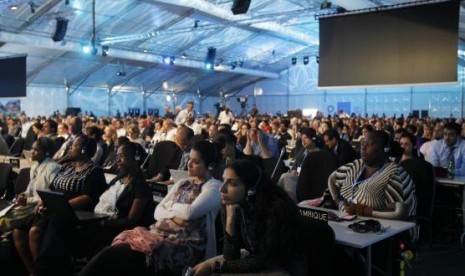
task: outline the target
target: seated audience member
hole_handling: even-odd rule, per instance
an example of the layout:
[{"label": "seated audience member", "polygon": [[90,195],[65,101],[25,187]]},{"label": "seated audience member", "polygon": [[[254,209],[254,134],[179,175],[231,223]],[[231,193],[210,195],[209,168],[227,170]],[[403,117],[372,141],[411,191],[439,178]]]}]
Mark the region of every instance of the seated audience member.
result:
[{"label": "seated audience member", "polygon": [[148,229],[141,227],[123,232],[114,239],[112,246],[106,248],[93,258],[81,272],[80,275],[150,275],[160,270],[178,273],[184,268],[199,262],[216,254],[215,218],[220,208],[220,190],[221,182],[212,177],[208,169],[216,164],[218,157],[216,146],[208,141],[201,141],[193,146],[188,165],[188,170],[190,178],[181,180],[174,185],[167,195],[158,205],[155,211],[155,218],[157,222]]},{"label": "seated audience member", "polygon": [[127,135],[130,141],[136,143],[137,143],[145,149],[146,145],[146,141],[138,136],[140,136],[140,130],[137,124],[132,124],[128,126],[127,131]]},{"label": "seated audience member", "polygon": [[460,135],[461,131],[461,128],[459,124],[451,122],[444,124],[444,138],[438,141],[431,150],[428,161],[435,167],[443,167],[447,168],[450,161],[453,160],[455,164],[455,176],[461,176],[465,175],[465,140],[461,139]]},{"label": "seated audience member", "polygon": [[443,128],[442,124],[437,123],[433,129],[432,139],[422,144],[420,148],[420,152],[425,156],[425,160],[430,160],[430,153],[432,148],[434,147],[435,143],[439,142],[443,137]]},{"label": "seated audience member", "polygon": [[[300,218],[296,206],[280,188],[271,184],[269,179],[264,175],[259,167],[250,161],[242,160],[236,160],[226,167],[223,176],[223,183],[221,190],[223,227],[225,234],[223,255],[212,258],[199,264],[194,267],[195,275],[210,275],[215,274],[273,272],[277,275],[306,275],[306,261],[299,246],[298,224]],[[242,254],[240,249],[246,249],[246,253]]]},{"label": "seated audience member", "polygon": [[357,158],[357,154],[350,144],[346,140],[340,139],[339,134],[336,129],[330,128],[323,133],[323,138],[324,142],[328,149],[336,155],[338,160],[338,165],[340,166],[353,161]]},{"label": "seated audience member", "polygon": [[126,143],[130,142],[128,138],[123,136],[117,138],[115,142],[111,144],[113,145],[108,149],[108,153],[102,165],[102,167],[105,173],[118,174],[119,170],[117,164],[117,151],[119,147]]},{"label": "seated audience member", "polygon": [[22,221],[26,217],[33,216],[35,206],[39,201],[40,199],[36,191],[37,189],[42,190],[49,190],[49,188],[60,167],[60,166],[51,159],[56,149],[53,140],[47,137],[41,137],[32,145],[32,161],[38,161],[31,167],[30,174],[30,180],[25,192],[18,195],[16,199],[16,203],[23,206],[9,211],[4,217],[0,217],[0,234],[3,232],[7,232],[13,229],[17,223]]},{"label": "seated audience member", "polygon": [[82,133],[83,126],[82,121],[79,117],[74,117],[69,120],[69,126],[70,134],[66,140],[63,143],[61,147],[55,154],[53,158],[54,160],[60,164],[66,163],[66,162],[70,161],[69,155],[69,151],[72,146],[74,142]]},{"label": "seated audience member", "polygon": [[91,158],[94,163],[98,165],[102,165],[105,160],[108,150],[107,144],[103,141],[102,137],[102,133],[101,129],[97,127],[97,125],[86,126],[86,135],[90,138],[95,140],[97,144],[97,148],[95,153],[93,157]]},{"label": "seated audience member", "polygon": [[276,139],[271,135],[264,133],[261,130],[254,128],[248,130],[246,146],[243,151],[244,155],[255,155],[259,156],[264,159],[274,158],[277,159],[279,154],[278,149],[278,145]]},{"label": "seated audience member", "polygon": [[424,156],[417,150],[415,142],[416,141],[415,136],[414,136],[410,133],[405,133],[401,135],[399,143],[400,143],[400,147],[402,148],[402,155],[398,158],[397,163],[399,163],[405,160],[412,159],[424,159]]},{"label": "seated audience member", "polygon": [[158,143],[158,142],[167,140],[169,141],[173,141],[177,131],[176,127],[174,126],[174,122],[170,119],[164,119],[163,122],[161,129],[157,131],[153,137],[152,142],[154,144]]},{"label": "seated audience member", "polygon": [[292,167],[289,172],[282,174],[277,183],[289,196],[292,199],[296,202],[297,201],[296,194],[296,188],[298,177],[301,171],[303,163],[309,154],[319,150],[315,143],[316,139],[316,133],[314,129],[310,128],[302,129],[300,140],[301,138],[302,146],[299,150],[296,155],[295,161]]},{"label": "seated audience member", "polygon": [[328,182],[329,190],[339,209],[350,213],[355,212],[361,215],[389,219],[399,219],[403,220],[415,216],[416,208],[416,201],[414,185],[408,173],[400,166],[393,162],[389,162],[387,151],[389,144],[389,136],[383,131],[371,131],[366,135],[361,147],[361,159],[358,159],[353,162],[340,167],[335,172],[330,175]]},{"label": "seated audience member", "polygon": [[109,187],[100,197],[98,202],[94,209],[94,213],[105,214],[110,217],[94,223],[86,223],[78,226],[51,218],[43,239],[48,241],[48,259],[53,258],[53,263],[41,264],[39,259],[36,271],[43,275],[64,275],[71,274],[71,252],[82,253],[92,253],[98,249],[111,244],[112,240],[122,231],[138,226],[147,226],[153,221],[152,217],[154,206],[151,192],[145,180],[139,165],[141,152],[135,143],[128,142],[118,148],[117,157],[117,164],[119,168],[118,176],[110,182]]},{"label": "seated audience member", "polygon": [[[186,170],[194,136],[193,130],[183,124],[177,130],[175,137],[175,145],[169,141],[165,141],[165,144],[172,144],[159,149],[155,146],[149,161],[147,172],[148,181],[153,182],[167,181],[170,178],[169,169]],[[159,161],[166,161],[167,162],[161,162]],[[172,167],[176,165],[178,167]]]},{"label": "seated audience member", "polygon": [[30,170],[30,181],[24,193],[19,195],[18,200],[26,200],[26,203],[36,203],[40,201],[37,190],[48,190],[52,183],[52,182],[60,169],[60,166],[51,159],[56,150],[55,144],[51,138],[45,137],[39,137],[33,145],[31,157],[32,161],[37,161],[37,163],[33,164]]},{"label": "seated audience member", "polygon": [[[103,170],[99,168],[91,161],[91,157],[95,154],[96,148],[96,142],[83,134],[75,139],[69,151],[69,162],[62,166],[56,177],[52,180],[51,190],[64,193],[69,199],[70,205],[76,210],[92,210],[97,202],[99,197],[105,189],[106,185]],[[13,232],[14,243],[21,258],[26,267],[31,273],[35,271],[36,267],[36,262],[39,257],[39,248],[41,254],[47,254],[42,243],[42,235],[46,229],[50,218],[42,210],[43,205],[39,202],[37,210],[37,215],[32,218],[28,219],[17,225]]]}]

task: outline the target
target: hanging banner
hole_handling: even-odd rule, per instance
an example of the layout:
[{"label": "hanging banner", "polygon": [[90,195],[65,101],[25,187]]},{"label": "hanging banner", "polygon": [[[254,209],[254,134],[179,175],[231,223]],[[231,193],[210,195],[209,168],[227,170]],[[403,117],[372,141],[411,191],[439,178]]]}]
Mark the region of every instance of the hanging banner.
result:
[{"label": "hanging banner", "polygon": [[0,113],[6,114],[7,115],[11,114],[12,115],[14,114],[19,115],[21,111],[21,100],[19,99],[0,99]]}]

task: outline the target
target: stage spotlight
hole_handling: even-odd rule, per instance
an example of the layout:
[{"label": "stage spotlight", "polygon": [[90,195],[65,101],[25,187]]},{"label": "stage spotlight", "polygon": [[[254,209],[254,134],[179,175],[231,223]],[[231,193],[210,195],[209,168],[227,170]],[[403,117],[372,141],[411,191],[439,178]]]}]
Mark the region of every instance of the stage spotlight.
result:
[{"label": "stage spotlight", "polygon": [[231,65],[231,69],[234,70],[237,66],[237,62],[232,62]]},{"label": "stage spotlight", "polygon": [[175,57],[173,56],[171,56],[170,59],[169,63],[170,65],[174,65],[175,61]]},{"label": "stage spotlight", "polygon": [[91,52],[92,48],[90,45],[86,45],[82,46],[82,52],[85,54],[89,54]]},{"label": "stage spotlight", "polygon": [[207,70],[211,70],[213,67],[213,65],[209,63],[206,63],[205,66],[206,71]]},{"label": "stage spotlight", "polygon": [[244,64],[244,61],[240,61],[238,65],[239,65],[240,68],[243,68]]},{"label": "stage spotlight", "polygon": [[108,46],[102,46],[102,56],[104,57],[108,56],[109,48]]},{"label": "stage spotlight", "polygon": [[164,56],[163,59],[163,63],[166,64],[170,64],[170,59],[171,61],[170,57],[166,56]]},{"label": "stage spotlight", "polygon": [[295,57],[294,56],[291,60],[292,65],[296,65],[297,61],[297,58]]},{"label": "stage spotlight", "polygon": [[308,56],[304,56],[303,60],[303,64],[306,65],[309,63],[309,57]]}]

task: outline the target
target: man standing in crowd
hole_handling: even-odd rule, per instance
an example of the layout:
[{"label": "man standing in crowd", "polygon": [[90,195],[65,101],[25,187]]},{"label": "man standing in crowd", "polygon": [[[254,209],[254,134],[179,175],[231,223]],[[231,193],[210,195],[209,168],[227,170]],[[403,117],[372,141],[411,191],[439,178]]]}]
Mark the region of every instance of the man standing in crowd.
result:
[{"label": "man standing in crowd", "polygon": [[179,125],[187,123],[186,122],[187,118],[192,117],[194,117],[194,104],[193,102],[189,102],[186,104],[186,108],[180,111],[175,120],[176,125]]}]

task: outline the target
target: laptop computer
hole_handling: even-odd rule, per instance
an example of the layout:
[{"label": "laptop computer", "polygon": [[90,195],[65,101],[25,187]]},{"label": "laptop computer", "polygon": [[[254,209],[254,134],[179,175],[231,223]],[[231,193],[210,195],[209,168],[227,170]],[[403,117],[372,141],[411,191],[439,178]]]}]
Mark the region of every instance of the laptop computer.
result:
[{"label": "laptop computer", "polygon": [[170,169],[171,178],[175,184],[176,183],[179,181],[179,180],[187,178],[190,178],[188,171],[182,170],[180,170]]},{"label": "laptop computer", "polygon": [[93,212],[87,211],[76,211],[73,209],[64,193],[57,192],[51,191],[37,190],[38,194],[42,200],[44,205],[49,213],[54,216],[62,220],[68,221],[79,222],[84,222],[104,219],[108,217],[108,215],[102,214],[97,214]]}]

